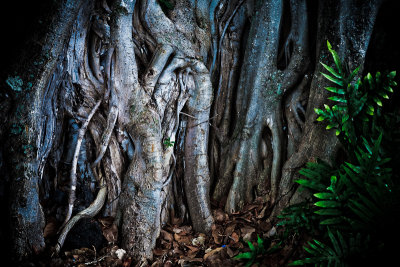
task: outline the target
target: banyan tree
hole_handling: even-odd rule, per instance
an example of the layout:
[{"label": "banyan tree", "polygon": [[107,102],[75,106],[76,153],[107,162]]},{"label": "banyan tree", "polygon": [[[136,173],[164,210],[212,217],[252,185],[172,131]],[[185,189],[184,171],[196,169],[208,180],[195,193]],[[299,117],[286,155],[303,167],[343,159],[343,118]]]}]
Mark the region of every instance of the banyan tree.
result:
[{"label": "banyan tree", "polygon": [[320,74],[324,67],[318,62],[331,60],[325,43],[328,39],[352,70],[359,65],[364,70],[377,22],[385,17],[379,12],[390,5],[391,1],[325,0],[321,1],[289,0],[63,0],[56,3],[44,36],[40,55],[29,62],[35,69],[34,75],[11,75],[7,80],[9,98],[2,100],[4,125],[1,131],[3,168],[8,176],[9,226],[13,254],[17,260],[45,250],[44,228],[50,217],[55,218],[59,229],[56,242],[46,244],[60,251],[69,233],[80,221],[97,216],[111,217],[118,231],[116,242],[138,261],[150,259],[162,226],[174,216],[191,223],[196,232],[209,233],[213,223],[211,201],[218,203],[229,213],[237,211],[260,196],[268,205],[269,220],[273,221],[283,208],[304,199],[304,192],[298,192],[294,181],[305,163],[319,158],[330,162],[340,154],[340,146],[334,134],[315,122],[317,116],[313,110],[324,105],[329,92],[323,89],[328,83]]}]

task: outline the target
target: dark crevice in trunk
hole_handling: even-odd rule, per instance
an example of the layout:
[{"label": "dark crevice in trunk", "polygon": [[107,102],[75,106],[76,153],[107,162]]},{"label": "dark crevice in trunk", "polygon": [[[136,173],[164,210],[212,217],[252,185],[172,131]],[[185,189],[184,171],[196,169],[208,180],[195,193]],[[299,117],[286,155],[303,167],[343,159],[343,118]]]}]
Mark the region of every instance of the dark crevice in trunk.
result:
[{"label": "dark crevice in trunk", "polygon": [[292,20],[290,6],[290,0],[283,0],[283,10],[280,23],[279,30],[279,43],[277,55],[278,55],[277,60],[276,67],[277,65],[278,70],[285,70],[289,63],[291,55],[293,51],[293,43],[291,39],[290,41],[289,35],[291,31]]},{"label": "dark crevice in trunk", "polygon": [[[262,161],[260,167],[261,165],[261,171],[264,171],[265,168],[270,166],[273,157],[272,142],[272,133],[269,127],[265,126],[262,130],[261,134],[260,147],[260,160]],[[270,177],[270,173],[268,173],[269,178]]]},{"label": "dark crevice in trunk", "polygon": [[[228,115],[230,116],[229,123],[229,129],[227,134],[227,138],[230,139],[232,138],[235,131],[237,120],[239,116],[237,108],[237,101],[241,101],[237,99],[238,95],[238,90],[239,84],[238,82],[229,90],[231,90],[231,94],[232,96],[230,104],[231,104],[231,113]],[[244,60],[249,34],[251,23],[251,21],[248,17],[248,20],[247,18],[243,27],[243,35],[241,39],[238,66],[240,66],[238,71],[238,75],[242,72],[242,68]]]}]

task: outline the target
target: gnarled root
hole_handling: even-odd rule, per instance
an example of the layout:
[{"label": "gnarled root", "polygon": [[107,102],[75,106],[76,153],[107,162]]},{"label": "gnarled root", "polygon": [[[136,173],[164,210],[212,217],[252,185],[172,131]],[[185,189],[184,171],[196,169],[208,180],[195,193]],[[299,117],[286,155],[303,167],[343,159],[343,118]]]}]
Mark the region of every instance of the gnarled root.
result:
[{"label": "gnarled root", "polygon": [[107,188],[102,177],[99,182],[101,188],[100,189],[94,201],[89,207],[75,215],[72,219],[68,221],[66,225],[63,227],[60,235],[56,245],[55,248],[57,254],[60,250],[63,245],[67,235],[74,225],[82,218],[90,218],[96,215],[100,210],[103,206],[106,198],[107,192]]},{"label": "gnarled root", "polygon": [[[188,200],[188,205],[194,229],[200,232],[210,232],[213,219],[210,207],[209,196],[209,192],[210,180],[207,154],[209,126],[208,122],[212,98],[212,87],[208,70],[201,62],[195,62],[193,66],[195,83],[196,85],[194,94],[189,100],[187,104],[189,111],[196,119],[189,116],[185,141],[185,156],[186,166],[190,166],[185,169],[185,189]],[[206,123],[198,123],[206,121]]]}]

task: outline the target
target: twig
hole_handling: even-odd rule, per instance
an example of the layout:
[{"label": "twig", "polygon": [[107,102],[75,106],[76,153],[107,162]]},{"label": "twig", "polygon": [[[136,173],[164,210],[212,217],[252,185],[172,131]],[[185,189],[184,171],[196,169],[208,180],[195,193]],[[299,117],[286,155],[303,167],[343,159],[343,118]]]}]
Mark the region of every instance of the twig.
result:
[{"label": "twig", "polygon": [[105,255],[96,260],[90,262],[84,263],[85,265],[89,265],[97,263],[103,260],[108,257],[111,257],[109,255]]},{"label": "twig", "polygon": [[[194,125],[188,128],[192,128],[204,123],[208,122],[213,119],[215,119],[218,115],[217,113],[216,115],[206,120]],[[210,126],[214,126],[210,123],[209,124]]]},{"label": "twig", "polygon": [[179,113],[195,119],[198,120],[197,118],[189,114],[182,112]]}]

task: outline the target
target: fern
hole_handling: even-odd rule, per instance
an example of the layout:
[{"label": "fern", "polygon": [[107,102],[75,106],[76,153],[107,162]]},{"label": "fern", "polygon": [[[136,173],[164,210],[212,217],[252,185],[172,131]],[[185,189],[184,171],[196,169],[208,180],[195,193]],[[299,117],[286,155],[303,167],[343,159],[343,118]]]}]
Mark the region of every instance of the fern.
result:
[{"label": "fern", "polygon": [[318,266],[352,266],[353,259],[356,255],[359,256],[366,248],[364,244],[369,243],[369,239],[368,235],[364,240],[361,234],[353,235],[346,239],[341,233],[340,231],[336,231],[336,235],[328,228],[329,245],[314,239],[312,242],[308,242],[308,246],[304,246],[304,250],[308,252],[311,256],[311,257],[300,260],[295,261],[289,264],[289,266],[303,265],[308,264],[314,264]]},{"label": "fern", "polygon": [[[321,63],[324,68],[328,73],[321,74],[334,85],[324,88],[333,94],[328,99],[335,103],[330,106],[325,104],[323,109],[314,109],[318,116],[316,121],[325,121],[327,130],[333,129],[344,148],[347,156],[346,160],[332,166],[320,160],[316,162],[310,162],[299,172],[303,177],[295,181],[301,188],[309,190],[312,194],[313,198],[311,202],[305,202],[286,208],[279,217],[282,221],[278,224],[286,226],[286,230],[294,232],[305,231],[313,235],[317,232],[312,229],[326,229],[325,234],[320,234],[304,248],[311,257],[295,261],[290,265],[314,264],[321,266],[347,266],[351,259],[357,258],[359,261],[381,252],[382,248],[388,249],[388,239],[390,241],[389,226],[396,225],[396,216],[400,210],[399,187],[399,181],[393,180],[393,170],[389,166],[391,159],[388,154],[393,151],[398,163],[399,156],[393,145],[400,145],[400,130],[392,131],[393,125],[399,125],[400,117],[394,113],[384,114],[383,105],[393,91],[393,87],[397,85],[395,81],[396,72],[378,72],[374,75],[368,74],[363,78],[357,78],[359,67],[351,72],[346,69],[328,41],[328,49],[333,57],[334,67]],[[366,253],[368,247],[372,248],[371,253]],[[375,232],[380,229],[380,235]],[[375,234],[370,237],[370,232]]]},{"label": "fern", "polygon": [[257,235],[257,246],[254,246],[252,242],[248,241],[247,243],[249,247],[250,251],[241,253],[234,257],[235,260],[245,260],[247,261],[245,266],[248,267],[258,260],[259,257],[272,254],[279,250],[282,243],[283,242],[280,242],[267,249],[265,248],[267,247],[265,243],[268,241],[268,246],[272,245],[269,239],[265,239],[265,240],[261,238]]}]

